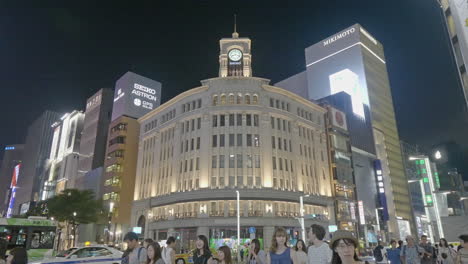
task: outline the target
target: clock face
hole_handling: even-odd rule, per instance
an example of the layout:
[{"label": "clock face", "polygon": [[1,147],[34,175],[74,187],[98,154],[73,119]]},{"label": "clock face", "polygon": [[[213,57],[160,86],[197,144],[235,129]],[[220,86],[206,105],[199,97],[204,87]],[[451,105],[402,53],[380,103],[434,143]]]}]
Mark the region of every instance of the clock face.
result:
[{"label": "clock face", "polygon": [[228,56],[231,61],[239,61],[242,57],[242,52],[238,49],[233,49],[229,51]]}]

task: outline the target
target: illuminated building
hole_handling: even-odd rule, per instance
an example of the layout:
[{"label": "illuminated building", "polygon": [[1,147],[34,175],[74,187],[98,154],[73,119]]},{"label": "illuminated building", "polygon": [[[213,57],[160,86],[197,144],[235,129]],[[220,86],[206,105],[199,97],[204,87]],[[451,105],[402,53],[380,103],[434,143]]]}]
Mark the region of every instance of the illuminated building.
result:
[{"label": "illuminated building", "polygon": [[354,178],[355,197],[356,203],[350,203],[348,210],[352,213],[353,219],[359,224],[357,232],[360,238],[369,246],[383,238],[385,234],[385,222],[388,218],[388,211],[386,208],[386,198],[382,193],[382,187],[385,190],[385,182],[382,175],[377,175],[377,172],[381,173],[381,163],[377,158],[376,153],[373,132],[370,116],[369,106],[363,105],[364,118],[355,114],[353,108],[352,98],[347,92],[340,92],[321,99],[317,101],[333,106],[342,111],[346,117],[350,148],[350,153],[340,153],[340,161],[349,160],[352,170],[342,177]]},{"label": "illuminated building", "polygon": [[353,232],[357,232],[358,219],[356,211],[358,208],[358,203],[356,199],[356,187],[353,170],[352,154],[350,138],[346,113],[335,108],[325,104],[325,107],[328,111],[326,117],[326,124],[328,135],[330,170],[333,180],[335,203],[335,209],[337,228],[341,230],[348,230]]},{"label": "illuminated building", "polygon": [[0,167],[0,217],[6,215],[10,199],[11,191],[11,186],[12,174],[15,173],[16,166],[21,163],[24,153],[24,145],[20,144],[15,145],[7,145],[4,150],[3,160]]},{"label": "illuminated building", "polygon": [[140,126],[137,119],[159,106],[161,93],[161,83],[128,71],[116,83],[113,101],[112,119],[109,125],[107,137],[106,155],[104,161],[103,176],[100,183],[100,191],[107,210],[109,210],[109,220],[111,224],[107,225],[105,233],[105,239],[101,238],[101,242],[120,242],[130,225],[131,210],[135,185],[135,178],[140,130]]},{"label": "illuminated building", "polygon": [[52,125],[53,131],[53,138],[51,146],[50,156],[46,164],[47,170],[47,179],[44,183],[41,196],[41,200],[46,200],[67,189],[75,188],[75,182],[78,175],[79,150],[83,127],[84,115],[81,111],[72,111],[74,112],[64,114],[60,119],[60,120]]},{"label": "illuminated building", "polygon": [[450,44],[451,44],[454,59],[458,70],[457,72],[460,79],[460,83],[462,87],[464,98],[465,96],[466,107],[468,107],[468,76],[466,63],[468,60],[468,33],[466,29],[467,24],[466,20],[468,16],[468,4],[466,1],[450,0],[439,0],[440,5],[444,22],[446,26]]},{"label": "illuminated building", "polygon": [[13,214],[23,214],[27,212],[31,205],[40,200],[41,187],[46,179],[46,161],[50,155],[51,145],[53,134],[53,130],[52,125],[60,119],[60,114],[50,111],[45,111],[41,116],[34,121],[28,128],[27,134],[25,142],[23,160],[21,168],[20,176],[18,177],[16,197],[13,212]]},{"label": "illuminated building", "polygon": [[[373,129],[374,151],[366,151],[378,159],[382,167],[385,200],[387,205],[384,210],[388,211],[388,220],[385,224],[388,229],[386,233],[389,237],[396,237],[400,234],[399,230],[409,225],[413,222],[406,178],[402,163],[402,158],[391,93],[387,72],[383,46],[360,25],[356,24],[305,49],[306,65],[306,70],[276,84],[299,95],[311,100],[317,100],[341,92],[347,92],[351,97],[353,114],[364,123],[369,118]],[[366,177],[375,179],[376,175],[365,173]],[[371,111],[368,118],[364,112],[367,107]],[[355,170],[356,180],[359,175]]]},{"label": "illuminated building", "polygon": [[[425,210],[425,215],[428,221],[429,221],[428,228],[429,233],[425,233],[433,242],[438,241],[445,236],[441,218],[441,216],[448,216],[447,199],[446,194],[439,191],[440,185],[439,175],[435,163],[431,162],[428,156],[421,155],[417,156],[409,156],[409,162],[414,164],[414,168],[416,174],[412,181],[411,185],[419,185]],[[417,223],[416,224],[419,230],[419,221],[423,221],[416,218]]]},{"label": "illuminated building", "polygon": [[300,232],[299,218],[300,196],[304,196],[305,219],[306,227],[316,222],[326,226],[335,225],[330,172],[327,156],[327,142],[325,120],[326,109],[284,89],[269,85],[269,80],[251,76],[251,42],[249,38],[240,38],[236,31],[231,38],[220,39],[219,77],[201,81],[201,85],[178,95],[138,120],[141,125],[136,180],[131,222],[132,227],[142,227],[142,236],[164,241],[170,235],[178,236],[184,249],[194,248],[197,233],[209,237],[212,248],[225,242],[232,246],[233,236],[237,237],[237,214],[236,189],[240,194],[240,211],[241,239],[260,238],[268,246],[276,226],[284,226],[295,239]]}]

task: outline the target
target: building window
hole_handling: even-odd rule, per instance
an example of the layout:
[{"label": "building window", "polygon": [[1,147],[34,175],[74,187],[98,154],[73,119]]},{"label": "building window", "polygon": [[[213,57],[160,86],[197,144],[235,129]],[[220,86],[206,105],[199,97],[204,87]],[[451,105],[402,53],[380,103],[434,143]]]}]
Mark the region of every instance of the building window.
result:
[{"label": "building window", "polygon": [[201,142],[200,137],[197,137],[196,149],[199,150],[200,148],[200,140]]},{"label": "building window", "polygon": [[255,134],[254,137],[254,145],[255,147],[259,147],[260,143],[260,138],[258,134]]},{"label": "building window", "polygon": [[229,126],[234,126],[235,122],[235,115],[233,114],[229,114]]},{"label": "building window", "polygon": [[237,96],[237,102],[235,103],[240,104],[242,103],[242,94],[239,93]]},{"label": "building window", "polygon": [[225,155],[220,155],[219,158],[219,168],[225,168]]},{"label": "building window", "polygon": [[217,156],[212,156],[212,168],[217,168]]},{"label": "building window", "polygon": [[193,151],[194,149],[194,138],[192,138],[191,141],[190,150]]},{"label": "building window", "polygon": [[217,115],[215,115],[213,116],[212,125],[213,127],[217,127]]},{"label": "building window", "polygon": [[254,115],[254,126],[257,127],[259,126],[259,115]]},{"label": "building window", "polygon": [[285,151],[288,151],[287,146],[287,140],[285,139],[283,139],[283,146]]},{"label": "building window", "polygon": [[279,168],[279,170],[283,170],[283,167],[282,158],[278,158]]},{"label": "building window", "polygon": [[221,115],[220,116],[220,127],[224,127],[225,125],[225,115],[223,114]]},{"label": "building window", "polygon": [[191,131],[194,131],[195,129],[195,119],[192,119],[191,122]]},{"label": "building window", "polygon": [[213,106],[216,106],[218,103],[218,96],[216,95],[213,96],[213,101],[212,102]]},{"label": "building window", "polygon": [[232,147],[236,144],[234,142],[235,138],[235,134],[229,134],[229,146]]},{"label": "building window", "polygon": [[273,117],[271,117],[271,128],[274,129],[275,127],[275,118]]},{"label": "building window", "polygon": [[251,126],[252,124],[251,114],[246,114],[246,126]]},{"label": "building window", "polygon": [[220,134],[220,139],[219,146],[221,147],[225,147],[225,135],[224,134]]},{"label": "building window", "polygon": [[248,154],[245,156],[247,157],[246,162],[246,168],[252,168],[253,166],[253,160],[252,155]]},{"label": "building window", "polygon": [[243,168],[243,159],[241,154],[237,154],[237,168]]},{"label": "building window", "polygon": [[253,95],[252,102],[253,104],[257,104],[258,102],[258,96],[257,95]]},{"label": "building window", "polygon": [[199,166],[200,162],[198,161],[200,161],[198,156],[196,159],[196,170],[199,170]]},{"label": "building window", "polygon": [[193,159],[190,159],[190,171],[193,171]]},{"label": "building window", "polygon": [[270,107],[274,107],[274,99],[270,98]]},{"label": "building window", "polygon": [[213,135],[212,138],[212,147],[217,147],[217,135]]},{"label": "building window", "polygon": [[245,104],[250,104],[251,103],[250,100],[250,95],[246,94],[245,97]]},{"label": "building window", "polygon": [[273,170],[276,170],[277,169],[276,162],[276,157],[273,156],[272,159]]},{"label": "building window", "polygon": [[125,123],[118,123],[118,124],[113,127],[112,126],[111,132],[113,133],[119,131],[126,131],[127,129],[127,124]]},{"label": "building window", "polygon": [[282,144],[281,146],[282,141],[281,143],[281,138],[278,138],[278,149],[281,150],[282,150]]},{"label": "building window", "polygon": [[197,128],[198,130],[201,129],[201,118],[197,118]]},{"label": "building window", "polygon": [[251,147],[252,145],[252,136],[251,134],[247,134],[246,137],[246,143],[247,147]]},{"label": "building window", "polygon": [[277,118],[277,129],[280,130],[281,130],[281,122],[280,118]]},{"label": "building window", "polygon": [[125,144],[125,137],[123,136],[120,136],[116,137],[110,140],[109,142],[109,146],[111,146],[117,144]]},{"label": "building window", "polygon": [[220,102],[221,100],[221,105],[227,104],[226,103],[226,97],[223,93],[221,96]]},{"label": "building window", "polygon": [[229,176],[229,185],[230,187],[234,187],[235,185],[235,176]]},{"label": "building window", "polygon": [[237,145],[238,147],[242,147],[242,134],[237,134]]},{"label": "building window", "polygon": [[229,157],[229,168],[234,168],[235,166],[235,156],[234,154],[230,154]]},{"label": "building window", "polygon": [[254,156],[255,160],[255,168],[260,168],[260,155],[256,155]]},{"label": "building window", "polygon": [[276,147],[275,143],[276,141],[274,136],[272,136],[272,148],[275,149]]},{"label": "building window", "polygon": [[198,99],[197,102],[197,108],[201,108],[202,100],[203,99]]},{"label": "building window", "polygon": [[234,96],[235,95],[231,94],[229,96],[229,104],[234,104]]},{"label": "building window", "polygon": [[242,126],[242,114],[237,114],[237,126]]},{"label": "building window", "polygon": [[189,132],[189,128],[190,124],[189,126],[189,121],[186,121],[185,128],[186,128],[186,132]]}]

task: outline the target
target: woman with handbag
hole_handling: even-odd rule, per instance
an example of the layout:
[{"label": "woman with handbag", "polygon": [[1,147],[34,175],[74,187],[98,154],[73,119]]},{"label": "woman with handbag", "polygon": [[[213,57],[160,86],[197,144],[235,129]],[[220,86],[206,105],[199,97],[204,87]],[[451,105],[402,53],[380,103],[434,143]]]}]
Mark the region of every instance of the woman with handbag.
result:
[{"label": "woman with handbag", "polygon": [[438,262],[441,264],[454,264],[456,255],[453,249],[449,246],[447,241],[445,238],[441,238],[439,243],[438,252]]}]

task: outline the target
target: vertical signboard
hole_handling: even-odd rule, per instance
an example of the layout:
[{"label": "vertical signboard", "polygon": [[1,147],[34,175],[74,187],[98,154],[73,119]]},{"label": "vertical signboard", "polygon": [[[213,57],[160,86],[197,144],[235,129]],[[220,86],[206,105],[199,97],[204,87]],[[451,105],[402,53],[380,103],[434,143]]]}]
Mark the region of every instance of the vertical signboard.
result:
[{"label": "vertical signboard", "polygon": [[360,220],[361,225],[365,225],[366,224],[365,215],[364,209],[363,202],[361,199],[359,202],[358,200],[358,205]]},{"label": "vertical signboard", "polygon": [[377,180],[377,184],[379,200],[382,210],[382,213],[383,221],[388,221],[389,219],[388,208],[387,204],[386,195],[384,184],[383,172],[381,162],[380,160],[374,160],[374,169]]},{"label": "vertical signboard", "polygon": [[14,167],[14,169],[12,179],[10,187],[11,191],[11,197],[10,195],[9,205],[7,211],[7,218],[11,218],[13,214],[13,211],[15,200],[17,185],[18,178],[21,165],[22,164],[19,164]]},{"label": "vertical signboard", "polygon": [[121,116],[127,116],[135,118],[139,118],[148,113],[160,105],[161,98],[161,83],[128,71],[116,83],[114,95],[114,102],[112,116],[112,121]]}]

